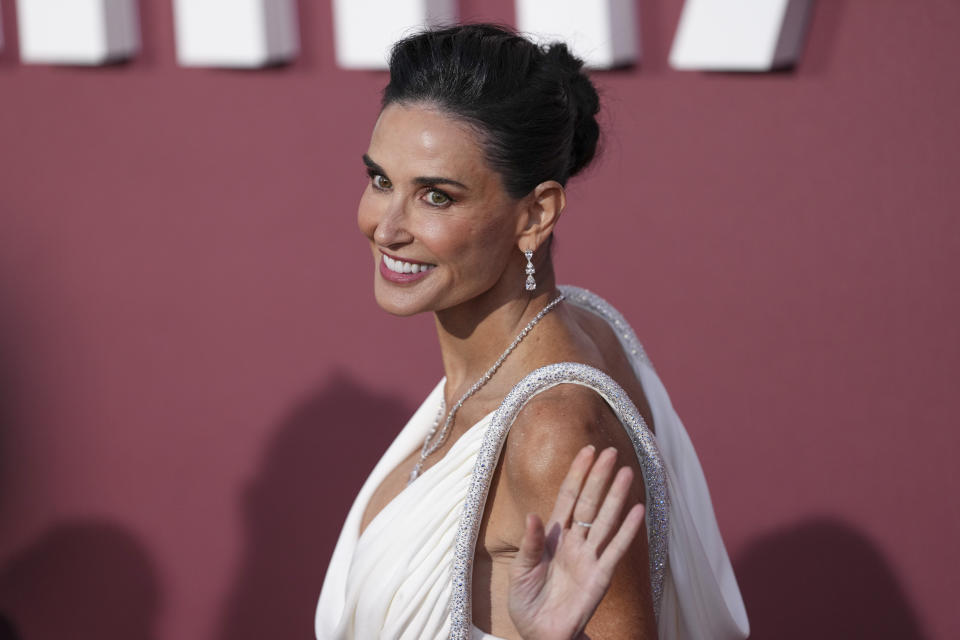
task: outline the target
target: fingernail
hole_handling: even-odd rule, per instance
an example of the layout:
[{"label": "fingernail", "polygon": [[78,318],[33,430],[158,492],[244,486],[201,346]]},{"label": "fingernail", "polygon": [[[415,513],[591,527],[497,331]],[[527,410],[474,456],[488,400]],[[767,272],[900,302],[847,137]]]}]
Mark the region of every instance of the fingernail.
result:
[{"label": "fingernail", "polygon": [[605,449],[605,452],[612,452],[616,454],[618,451],[616,447],[612,446]]},{"label": "fingernail", "polygon": [[596,448],[593,444],[590,444],[585,447],[589,449],[591,453],[595,452]]}]

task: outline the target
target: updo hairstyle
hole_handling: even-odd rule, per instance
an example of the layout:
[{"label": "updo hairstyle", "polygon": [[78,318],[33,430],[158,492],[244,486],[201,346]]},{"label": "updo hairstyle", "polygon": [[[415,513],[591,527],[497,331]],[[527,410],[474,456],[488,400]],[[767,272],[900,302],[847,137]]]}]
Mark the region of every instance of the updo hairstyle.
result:
[{"label": "updo hairstyle", "polygon": [[471,125],[482,137],[487,162],[500,174],[507,193],[516,200],[526,195],[538,184],[551,179],[563,184],[589,164],[596,152],[599,130],[595,116],[600,111],[597,90],[582,70],[583,61],[572,55],[563,42],[540,46],[503,27],[487,24],[469,24],[418,33],[395,43],[390,58],[390,80],[384,91],[382,105],[432,103],[446,113]]}]

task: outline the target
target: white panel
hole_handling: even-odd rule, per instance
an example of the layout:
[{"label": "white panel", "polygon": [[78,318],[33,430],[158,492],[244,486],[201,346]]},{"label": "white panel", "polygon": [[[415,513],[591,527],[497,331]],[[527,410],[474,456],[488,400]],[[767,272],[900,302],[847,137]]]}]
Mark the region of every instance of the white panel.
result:
[{"label": "white panel", "polygon": [[686,0],[670,55],[670,66],[681,70],[765,71],[794,64],[800,55],[811,0]]},{"label": "white panel", "polygon": [[252,68],[292,60],[300,50],[295,0],[174,0],[177,59],[181,66]]},{"label": "white panel", "polygon": [[639,60],[639,39],[636,27],[634,0],[516,0],[517,25],[518,30],[541,42],[560,41],[566,42],[576,54],[585,61],[586,66],[593,68],[609,68],[634,63]]},{"label": "white panel", "polygon": [[446,25],[455,23],[457,16],[455,0],[333,0],[336,59],[341,67],[349,69],[385,69],[388,65],[389,52],[393,44],[401,38],[431,25]]},{"label": "white panel", "polygon": [[139,51],[139,33],[136,0],[17,0],[17,15],[21,60],[26,63],[95,65],[130,57]]}]

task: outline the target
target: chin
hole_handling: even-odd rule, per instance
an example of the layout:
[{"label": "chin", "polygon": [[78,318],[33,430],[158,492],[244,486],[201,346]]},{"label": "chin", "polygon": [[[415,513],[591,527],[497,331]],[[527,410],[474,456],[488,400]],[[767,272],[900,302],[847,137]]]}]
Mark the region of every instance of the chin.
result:
[{"label": "chin", "polygon": [[417,309],[412,309],[402,305],[398,306],[391,301],[382,301],[377,298],[377,302],[381,309],[390,314],[396,317],[408,317],[416,315],[423,312],[425,310]]},{"label": "chin", "polygon": [[410,290],[405,291],[388,283],[382,282],[376,282],[374,289],[375,299],[379,307],[390,314],[399,317],[407,317],[434,310],[425,303],[424,296],[417,292]]}]

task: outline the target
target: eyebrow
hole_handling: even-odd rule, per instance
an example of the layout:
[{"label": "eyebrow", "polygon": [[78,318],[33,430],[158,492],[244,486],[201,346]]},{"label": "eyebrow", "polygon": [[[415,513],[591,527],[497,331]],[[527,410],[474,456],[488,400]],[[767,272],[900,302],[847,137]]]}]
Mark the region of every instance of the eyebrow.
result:
[{"label": "eyebrow", "polygon": [[[428,185],[445,184],[455,186],[468,191],[469,187],[458,181],[448,178],[436,176],[422,176],[413,179],[413,183],[419,185]],[[362,158],[365,165],[371,170],[386,177],[387,174],[382,167],[372,160],[367,154],[363,154]]]}]

